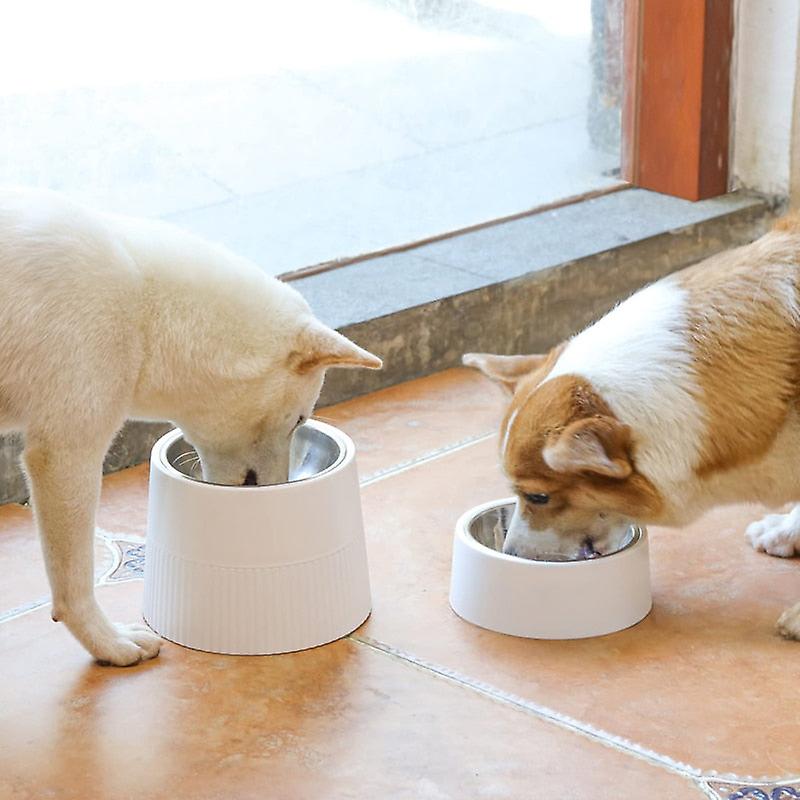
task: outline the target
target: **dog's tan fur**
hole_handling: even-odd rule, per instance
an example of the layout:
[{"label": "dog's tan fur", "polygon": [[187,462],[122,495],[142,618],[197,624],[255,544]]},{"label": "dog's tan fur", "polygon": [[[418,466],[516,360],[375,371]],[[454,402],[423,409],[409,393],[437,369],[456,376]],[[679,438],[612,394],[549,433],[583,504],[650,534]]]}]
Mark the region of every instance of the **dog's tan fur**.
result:
[{"label": "dog's tan fur", "polygon": [[[781,223],[781,229],[748,246],[724,253],[682,273],[678,279],[689,292],[690,325],[688,333],[692,342],[696,373],[703,393],[702,401],[707,411],[708,435],[703,444],[703,458],[698,467],[698,475],[704,476],[755,462],[764,455],[775,440],[800,392],[800,339],[797,326],[786,314],[785,299],[787,269],[796,274],[800,255],[800,230],[785,232],[786,223]],[[793,280],[789,289],[796,294],[798,284]]]},{"label": "dog's tan fur", "polygon": [[[603,400],[587,382],[570,376],[560,376],[538,388],[538,382],[528,390],[539,390],[535,403],[527,402],[524,391],[516,395],[504,423],[504,431],[514,410],[520,410],[514,436],[509,438],[504,455],[505,471],[519,495],[547,493],[554,499],[544,507],[523,503],[522,514],[536,518],[537,525],[550,527],[557,516],[573,530],[590,533],[598,508],[608,508],[619,514],[634,517],[647,507],[649,515],[657,514],[661,504],[660,497],[648,480],[634,471],[631,456],[633,443],[630,429],[619,422]],[[587,432],[601,441],[611,464],[593,463],[593,451],[585,446]],[[550,453],[550,465],[543,458],[546,451]]]}]

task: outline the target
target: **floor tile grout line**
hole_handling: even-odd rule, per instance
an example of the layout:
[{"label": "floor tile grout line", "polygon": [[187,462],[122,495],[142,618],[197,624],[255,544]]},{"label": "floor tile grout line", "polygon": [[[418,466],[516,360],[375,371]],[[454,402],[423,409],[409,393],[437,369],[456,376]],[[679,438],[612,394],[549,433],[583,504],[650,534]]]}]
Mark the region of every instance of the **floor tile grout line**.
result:
[{"label": "floor tile grout line", "polygon": [[352,641],[431,673],[452,683],[529,714],[564,729],[583,736],[696,782],[703,777],[701,770],[658,753],[550,708],[505,691],[482,681],[478,681],[441,665],[421,659],[404,651],[368,637],[350,636]]},{"label": "floor tile grout line", "polygon": [[[0,625],[34,612],[51,604],[51,596],[46,596],[17,607],[11,609],[7,611],[0,613]],[[108,581],[109,574],[104,574],[97,579],[95,584],[95,588],[109,586],[143,580],[140,576],[135,576]]]},{"label": "floor tile grout line", "polygon": [[360,481],[360,487],[364,488],[391,477],[401,474],[419,466],[429,463],[443,457],[490,439],[496,435],[495,430],[475,435],[425,453],[420,456],[393,465],[370,474]]},{"label": "floor tile grout line", "polygon": [[48,597],[41,597],[24,605],[18,606],[7,611],[0,613],[0,624],[3,624],[44,607],[50,604],[52,598]]},{"label": "floor tile grout line", "polygon": [[433,674],[452,683],[534,716],[544,721],[578,734],[665,770],[689,779],[699,788],[714,791],[708,784],[711,780],[727,783],[772,785],[771,784],[796,783],[800,778],[796,776],[766,777],[741,776],[730,773],[707,772],[587,723],[484,682],[473,679],[463,674],[366,636],[350,635],[349,640]]},{"label": "floor tile grout line", "polygon": [[[138,543],[145,543],[145,538],[134,534],[116,533],[97,526],[95,530],[95,539],[100,539],[112,554],[112,563],[104,572],[95,578],[95,587],[110,585],[109,578],[119,567],[122,561],[122,553],[116,542],[121,541],[128,541]],[[51,596],[45,596],[0,613],[0,625],[47,606],[51,603]],[[140,578],[131,578],[114,582],[127,582],[131,580],[140,580]]]},{"label": "floor tile grout line", "polygon": [[722,800],[720,794],[704,780],[699,780],[701,781],[697,781],[697,785],[701,792],[710,800]]}]

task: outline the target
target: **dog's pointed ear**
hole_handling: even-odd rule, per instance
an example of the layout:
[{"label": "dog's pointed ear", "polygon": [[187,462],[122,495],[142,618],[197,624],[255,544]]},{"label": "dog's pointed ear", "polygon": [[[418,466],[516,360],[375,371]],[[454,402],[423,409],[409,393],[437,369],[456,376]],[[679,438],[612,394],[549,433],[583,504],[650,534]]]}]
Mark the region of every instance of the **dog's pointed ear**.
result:
[{"label": "dog's pointed ear", "polygon": [[477,369],[504,388],[509,394],[513,394],[519,382],[534,370],[542,365],[546,359],[547,355],[514,355],[508,356],[477,353],[467,353],[462,358],[462,362],[465,366]]},{"label": "dog's pointed ear", "polygon": [[543,449],[542,455],[545,462],[554,471],[562,473],[590,473],[608,478],[621,479],[627,478],[633,470],[629,454],[631,443],[630,428],[612,417],[598,416],[579,420],[569,425],[550,443]]},{"label": "dog's pointed ear", "polygon": [[295,348],[288,356],[288,367],[298,374],[306,374],[314,370],[335,367],[381,369],[382,365],[381,359],[360,347],[336,331],[326,326],[317,320],[313,320],[300,334]]}]

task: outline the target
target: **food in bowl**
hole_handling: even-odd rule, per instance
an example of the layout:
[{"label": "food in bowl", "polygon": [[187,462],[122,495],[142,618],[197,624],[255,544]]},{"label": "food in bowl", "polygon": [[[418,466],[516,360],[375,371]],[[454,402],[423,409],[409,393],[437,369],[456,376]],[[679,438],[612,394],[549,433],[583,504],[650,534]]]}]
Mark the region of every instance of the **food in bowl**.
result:
[{"label": "food in bowl", "polygon": [[[514,511],[514,503],[494,507],[476,518],[470,524],[470,535],[483,545],[498,552],[503,552],[503,547]],[[552,562],[564,562],[604,558],[620,551],[632,543],[638,530],[637,526],[624,526],[608,538],[611,545],[609,552],[600,554],[589,548],[580,551],[578,558],[571,558],[565,554],[543,552],[527,556],[513,556],[537,561]]]}]

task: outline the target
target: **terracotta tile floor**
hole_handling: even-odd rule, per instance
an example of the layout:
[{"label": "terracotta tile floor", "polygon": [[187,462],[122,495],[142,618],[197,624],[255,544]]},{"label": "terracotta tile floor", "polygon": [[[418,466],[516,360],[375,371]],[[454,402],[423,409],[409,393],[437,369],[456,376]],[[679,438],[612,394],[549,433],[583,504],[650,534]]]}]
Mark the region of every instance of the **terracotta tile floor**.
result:
[{"label": "terracotta tile floor", "polygon": [[[538,642],[497,635],[471,626],[454,616],[447,603],[452,525],[464,508],[509,493],[496,464],[494,429],[502,409],[502,393],[473,373],[455,369],[320,412],[353,435],[358,445],[374,600],[372,617],[348,639],[294,655],[245,658],[204,654],[167,643],[156,661],[127,670],[98,667],[48,614],[46,582],[29,509],[0,506],[0,800],[30,798],[395,798],[722,798],[782,800],[800,795],[800,645],[778,639],[772,626],[782,608],[800,599],[800,564],[755,553],[743,542],[742,529],[762,511],[753,507],[717,510],[683,531],[651,530],[654,611],[644,622],[620,634],[574,642]],[[118,620],[139,617],[147,482],[146,466],[106,478],[98,522],[98,592],[105,607]]]}]

